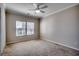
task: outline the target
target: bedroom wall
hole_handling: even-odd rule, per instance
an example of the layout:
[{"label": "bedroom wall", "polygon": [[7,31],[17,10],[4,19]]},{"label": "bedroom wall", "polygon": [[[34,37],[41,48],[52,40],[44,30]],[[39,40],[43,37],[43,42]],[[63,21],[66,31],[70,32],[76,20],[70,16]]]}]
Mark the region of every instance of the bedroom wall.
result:
[{"label": "bedroom wall", "polygon": [[53,14],[42,19],[41,18],[40,25],[40,35],[41,39],[47,40],[51,42],[52,42],[62,45],[72,48],[79,50],[79,6],[74,6],[76,7],[72,7],[57,13]]},{"label": "bedroom wall", "polygon": [[0,31],[1,35],[1,40],[0,38],[1,42],[0,41],[1,46],[0,44],[1,48],[0,46],[1,51],[0,51],[2,55],[4,49],[6,45],[6,26],[4,25],[6,25],[5,12],[5,4],[1,3],[0,6],[1,4],[1,33]]},{"label": "bedroom wall", "polygon": [[0,56],[1,54],[1,6],[0,8]]},{"label": "bedroom wall", "polygon": [[[39,19],[25,16],[23,15],[12,13],[8,12],[6,13],[6,17],[7,25],[6,23],[7,31],[7,44],[12,43],[23,41],[25,41],[35,39],[39,39]],[[30,35],[26,36],[28,35],[16,37],[16,23],[17,19],[19,21],[28,21],[36,23],[35,24],[35,29],[34,30],[35,34],[34,35]]]}]

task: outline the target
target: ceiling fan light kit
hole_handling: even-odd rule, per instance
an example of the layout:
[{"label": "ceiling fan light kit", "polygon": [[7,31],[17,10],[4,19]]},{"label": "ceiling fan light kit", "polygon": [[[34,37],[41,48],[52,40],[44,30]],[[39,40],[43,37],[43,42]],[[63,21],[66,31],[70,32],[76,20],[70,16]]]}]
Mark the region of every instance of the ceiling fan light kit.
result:
[{"label": "ceiling fan light kit", "polygon": [[[34,9],[30,9],[31,11],[35,11],[35,13],[44,13],[46,12],[42,10],[48,7],[49,6],[39,3],[34,3],[32,4],[34,7]],[[41,8],[41,6],[42,6],[42,7]]]},{"label": "ceiling fan light kit", "polygon": [[34,12],[39,13],[40,13],[40,10],[37,10]]}]

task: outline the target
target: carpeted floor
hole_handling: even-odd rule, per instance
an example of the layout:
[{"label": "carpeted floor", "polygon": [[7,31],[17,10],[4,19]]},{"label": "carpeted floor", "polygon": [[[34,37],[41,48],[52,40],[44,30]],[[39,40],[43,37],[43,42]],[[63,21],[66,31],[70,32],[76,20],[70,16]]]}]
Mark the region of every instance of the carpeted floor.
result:
[{"label": "carpeted floor", "polygon": [[6,47],[3,54],[5,56],[72,56],[79,55],[79,52],[69,48],[65,47],[52,43],[48,42],[49,41],[39,40],[32,40],[30,41],[22,42],[8,45]]}]

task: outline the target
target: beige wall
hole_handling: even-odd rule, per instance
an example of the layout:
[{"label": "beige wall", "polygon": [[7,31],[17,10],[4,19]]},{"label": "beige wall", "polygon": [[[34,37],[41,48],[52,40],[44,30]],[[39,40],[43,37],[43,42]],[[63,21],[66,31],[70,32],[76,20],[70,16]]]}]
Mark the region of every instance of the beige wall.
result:
[{"label": "beige wall", "polygon": [[64,45],[68,47],[75,48],[73,49],[78,49],[79,51],[79,36],[78,38],[79,34],[79,6],[74,6],[76,7],[72,7],[63,11],[59,12],[49,16],[42,19],[40,23],[40,32],[41,36],[40,34],[41,38],[42,39],[43,39],[51,41],[59,44]]},{"label": "beige wall", "polygon": [[1,54],[1,7],[0,9],[0,56]]},{"label": "beige wall", "polygon": [[[39,35],[39,20],[35,18],[23,16],[24,15],[15,14],[11,13],[7,12],[9,13],[6,13],[6,17],[7,25],[6,23],[7,29],[7,43],[13,43],[21,41],[29,40],[34,39],[38,39],[39,37],[38,33]],[[17,20],[22,21],[28,21],[36,23],[35,24],[35,31],[34,29],[35,33],[36,34],[29,36],[31,35],[27,36],[27,35],[19,37],[16,37],[16,22]]]},{"label": "beige wall", "polygon": [[5,4],[1,4],[1,52],[2,54],[6,44],[6,26],[4,25],[6,25],[5,12]]}]

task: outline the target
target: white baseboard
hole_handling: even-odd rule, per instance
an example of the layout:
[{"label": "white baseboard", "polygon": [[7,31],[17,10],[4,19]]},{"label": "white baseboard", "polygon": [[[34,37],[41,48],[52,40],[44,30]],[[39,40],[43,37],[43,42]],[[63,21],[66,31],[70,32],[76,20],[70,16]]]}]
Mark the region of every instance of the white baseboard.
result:
[{"label": "white baseboard", "polygon": [[66,45],[56,42],[46,39],[43,39],[43,40],[53,43],[63,46],[73,49],[79,51],[79,49],[77,48],[76,48]]}]

